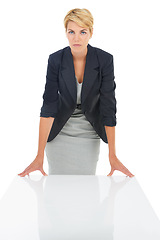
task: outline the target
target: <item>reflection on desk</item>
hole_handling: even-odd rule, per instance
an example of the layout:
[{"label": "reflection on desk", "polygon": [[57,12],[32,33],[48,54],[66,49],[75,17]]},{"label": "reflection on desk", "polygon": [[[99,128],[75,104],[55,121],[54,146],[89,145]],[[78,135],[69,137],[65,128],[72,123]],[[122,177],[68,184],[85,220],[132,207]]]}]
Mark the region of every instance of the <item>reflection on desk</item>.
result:
[{"label": "reflection on desk", "polygon": [[160,222],[139,185],[135,177],[131,178],[124,176],[115,176],[71,175],[52,175],[46,176],[32,175],[29,177],[22,177],[16,176],[10,186],[6,193],[0,201],[0,239],[7,240],[54,240],[107,240],[160,240]]}]

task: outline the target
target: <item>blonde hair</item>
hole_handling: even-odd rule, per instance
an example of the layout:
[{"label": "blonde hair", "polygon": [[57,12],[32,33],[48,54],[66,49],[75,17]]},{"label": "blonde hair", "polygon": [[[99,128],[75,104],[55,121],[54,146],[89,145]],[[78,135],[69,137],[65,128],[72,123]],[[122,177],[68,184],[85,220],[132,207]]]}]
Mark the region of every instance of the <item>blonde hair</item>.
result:
[{"label": "blonde hair", "polygon": [[64,19],[64,25],[66,32],[67,30],[67,26],[69,21],[73,21],[78,24],[78,25],[82,27],[86,27],[89,28],[90,33],[92,34],[94,20],[92,15],[90,11],[84,8],[80,9],[81,8],[76,8],[71,10],[66,14],[66,15]]}]

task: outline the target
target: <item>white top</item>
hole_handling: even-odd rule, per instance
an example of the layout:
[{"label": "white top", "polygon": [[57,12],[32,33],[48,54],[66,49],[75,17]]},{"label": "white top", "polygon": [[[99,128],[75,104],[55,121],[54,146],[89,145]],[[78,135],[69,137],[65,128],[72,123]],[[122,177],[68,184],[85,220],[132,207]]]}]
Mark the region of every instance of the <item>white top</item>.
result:
[{"label": "white top", "polygon": [[80,104],[81,102],[81,90],[83,82],[81,83],[79,83],[77,78],[76,76],[77,84],[77,104]]}]

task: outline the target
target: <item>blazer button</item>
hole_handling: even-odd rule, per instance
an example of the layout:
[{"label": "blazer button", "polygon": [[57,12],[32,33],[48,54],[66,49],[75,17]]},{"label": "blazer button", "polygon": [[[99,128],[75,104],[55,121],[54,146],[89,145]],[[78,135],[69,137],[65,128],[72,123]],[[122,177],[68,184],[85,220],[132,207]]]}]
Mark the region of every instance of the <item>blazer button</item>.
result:
[{"label": "blazer button", "polygon": [[75,106],[79,109],[81,109],[81,104],[77,104],[77,106]]}]

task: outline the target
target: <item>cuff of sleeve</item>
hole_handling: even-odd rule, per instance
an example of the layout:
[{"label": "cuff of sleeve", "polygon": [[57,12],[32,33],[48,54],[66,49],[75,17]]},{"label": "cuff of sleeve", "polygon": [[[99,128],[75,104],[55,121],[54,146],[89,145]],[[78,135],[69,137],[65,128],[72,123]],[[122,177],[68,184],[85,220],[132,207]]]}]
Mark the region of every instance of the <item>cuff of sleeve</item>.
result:
[{"label": "cuff of sleeve", "polygon": [[40,117],[54,117],[54,119],[57,113],[58,109],[57,105],[58,107],[58,101],[56,101],[52,103],[47,104],[46,101],[43,101],[43,105],[42,105],[40,113]]},{"label": "cuff of sleeve", "polygon": [[45,118],[51,117],[55,118],[56,114],[51,113],[47,113],[41,112],[40,115],[40,117],[47,117]]},{"label": "cuff of sleeve", "polygon": [[110,127],[116,126],[117,122],[116,118],[106,118],[102,120],[102,121],[103,126],[112,126]]}]

